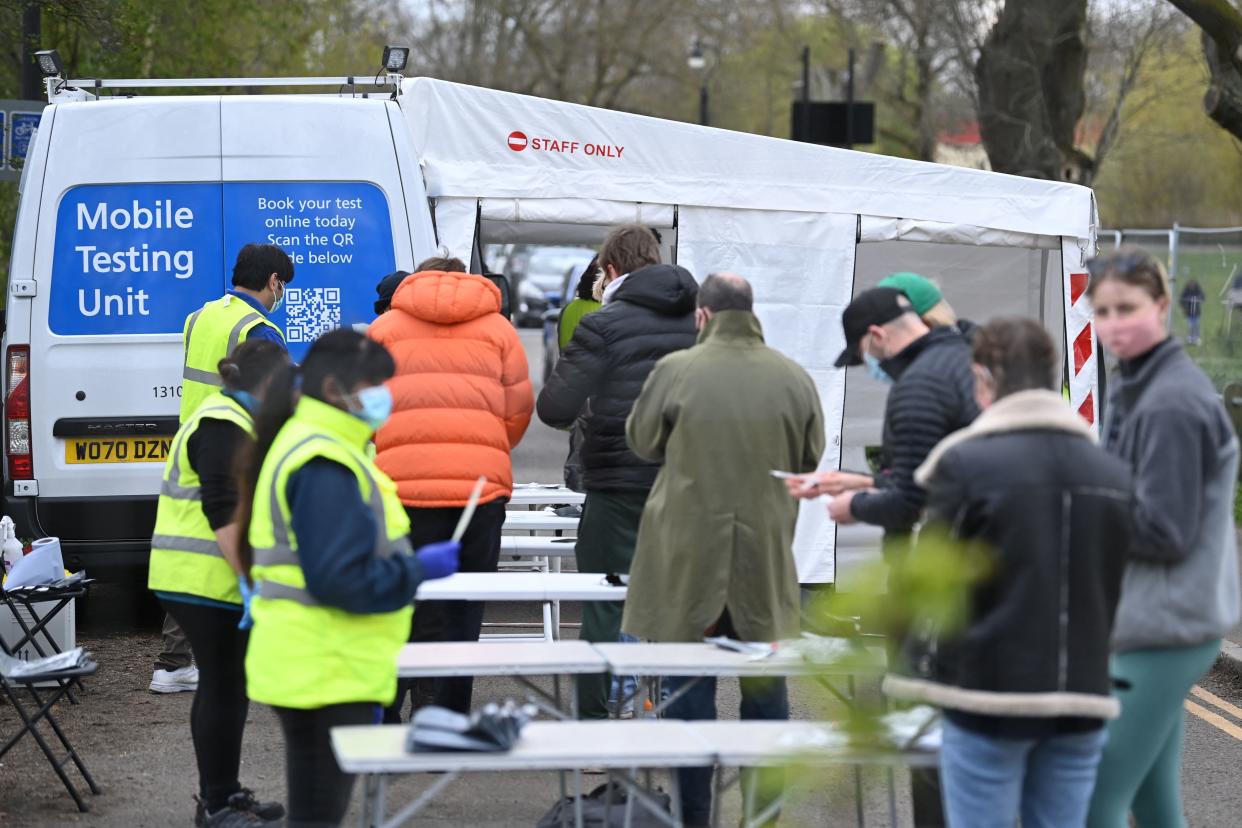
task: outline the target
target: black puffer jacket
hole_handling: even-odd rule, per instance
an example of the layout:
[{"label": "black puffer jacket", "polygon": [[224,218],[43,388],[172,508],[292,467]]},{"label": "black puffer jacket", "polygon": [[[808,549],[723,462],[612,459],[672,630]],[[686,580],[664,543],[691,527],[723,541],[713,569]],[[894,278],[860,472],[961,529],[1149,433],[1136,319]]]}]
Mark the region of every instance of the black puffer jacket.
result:
[{"label": "black puffer jacket", "polygon": [[956,328],[936,328],[910,344],[898,354],[882,363],[882,367],[894,380],[885,411],[883,441],[886,474],[878,481],[879,491],[860,493],[851,501],[851,513],[858,521],[883,527],[888,534],[899,535],[909,533],[919,518],[925,503],[926,492],[914,482],[914,473],[935,445],[951,433],[970,424],[980,412],[974,396],[971,349],[964,337]]},{"label": "black puffer jacket", "polygon": [[629,449],[625,437],[626,420],[655,362],[670,353],[693,346],[697,338],[694,314],[698,285],[686,269],[673,265],[652,265],[629,274],[607,306],[581,319],[569,344],[537,400],[537,414],[544,423],[557,428],[570,427],[589,401],[585,438],[581,453],[586,491],[647,491],[653,486],[660,464],[642,460]]},{"label": "black puffer jacket", "polygon": [[955,537],[983,544],[991,557],[991,572],[973,589],[966,629],[928,649],[914,647],[913,676],[888,676],[884,686],[890,695],[929,702],[957,712],[988,717],[1109,719],[1117,716],[1118,704],[1110,695],[1109,661],[1110,639],[1133,529],[1131,475],[1126,465],[1094,445],[1090,429],[1054,391],[1019,391],[993,404],[973,424],[939,444],[916,474],[918,482],[928,487],[931,522],[949,528]]}]

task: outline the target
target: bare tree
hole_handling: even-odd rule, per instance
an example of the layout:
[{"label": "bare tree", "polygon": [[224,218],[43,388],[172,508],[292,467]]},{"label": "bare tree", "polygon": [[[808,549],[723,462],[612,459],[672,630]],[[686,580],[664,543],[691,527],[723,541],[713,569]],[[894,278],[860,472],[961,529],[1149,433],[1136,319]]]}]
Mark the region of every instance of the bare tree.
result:
[{"label": "bare tree", "polygon": [[1168,0],[1172,5],[1179,9],[1203,30],[1203,49],[1210,73],[1209,87],[1204,97],[1204,107],[1210,117],[1235,137],[1242,138],[1242,12],[1228,0]]},{"label": "bare tree", "polygon": [[419,25],[418,50],[421,71],[453,80],[604,107],[617,107],[638,80],[668,76],[671,69],[683,70],[695,4],[646,0],[433,0]]},{"label": "bare tree", "polygon": [[1149,84],[1140,89],[1140,77],[1164,48],[1170,46],[1184,31],[1175,11],[1161,1],[1142,8],[1114,8],[1092,12],[1089,21],[1089,39],[1090,51],[1086,80],[1086,118],[1095,122],[1088,126],[1100,128],[1093,149],[1092,167],[1081,183],[1090,184],[1122,137],[1125,118],[1132,118],[1172,91],[1161,85]]},{"label": "bare tree", "polygon": [[1039,178],[1079,181],[1090,175],[1091,159],[1075,147],[1075,128],[1085,108],[1084,83],[1087,55],[1086,38],[1087,0],[1008,0],[980,50],[975,69],[982,140],[993,170]]},{"label": "bare tree", "polygon": [[972,0],[823,0],[827,12],[840,21],[853,47],[863,49],[867,40],[881,37],[893,56],[878,82],[882,85],[886,104],[900,108],[903,122],[911,127],[903,134],[890,130],[884,136],[906,146],[912,156],[924,160],[934,160],[939,132],[947,126],[946,113],[951,118],[955,101],[976,101],[972,69],[989,20],[995,15],[997,2]]}]

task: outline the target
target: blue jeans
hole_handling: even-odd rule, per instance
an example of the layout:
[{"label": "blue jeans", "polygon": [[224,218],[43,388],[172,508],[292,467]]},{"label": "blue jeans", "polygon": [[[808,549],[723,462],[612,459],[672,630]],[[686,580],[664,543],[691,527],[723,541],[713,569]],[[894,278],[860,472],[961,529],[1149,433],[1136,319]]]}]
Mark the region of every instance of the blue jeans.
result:
[{"label": "blue jeans", "polygon": [[1022,828],[1078,828],[1084,825],[1107,732],[1104,728],[1082,733],[1075,733],[1036,739],[1010,739],[983,735],[958,726],[946,719],[943,724],[943,743],[941,753],[941,774],[946,819],[953,828],[1012,828],[1020,815]]},{"label": "blue jeans", "polygon": [[[790,717],[785,679],[744,678],[739,680],[741,687],[740,718],[744,720],[786,720]],[[685,694],[672,703],[665,714],[665,718],[687,720],[716,720],[716,677],[695,679],[670,677],[663,680],[671,695],[690,682],[696,682]],[[714,767],[696,767],[676,770],[682,805],[683,821],[688,826],[710,824]],[[745,803],[746,813],[756,815],[780,796],[783,785],[783,772],[779,770],[762,770],[754,780],[745,772],[742,782],[743,793],[755,790],[755,801]]]},{"label": "blue jeans", "polygon": [[[616,716],[622,712],[622,702],[628,699],[631,709],[636,700],[635,695],[637,687],[637,677],[632,675],[623,676],[613,675],[609,699],[609,704]],[[641,639],[623,632],[619,636],[619,643],[637,643]]]}]

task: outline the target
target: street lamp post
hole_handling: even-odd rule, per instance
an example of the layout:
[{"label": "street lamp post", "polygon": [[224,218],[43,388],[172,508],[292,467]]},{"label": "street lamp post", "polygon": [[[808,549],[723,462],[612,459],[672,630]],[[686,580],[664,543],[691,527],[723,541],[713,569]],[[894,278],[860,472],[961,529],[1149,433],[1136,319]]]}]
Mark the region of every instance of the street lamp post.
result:
[{"label": "street lamp post", "polygon": [[704,51],[704,45],[700,38],[696,38],[693,43],[687,59],[687,66],[694,71],[701,73],[699,95],[699,123],[704,126],[709,125],[709,90],[708,86],[709,74],[706,70],[708,63]]}]

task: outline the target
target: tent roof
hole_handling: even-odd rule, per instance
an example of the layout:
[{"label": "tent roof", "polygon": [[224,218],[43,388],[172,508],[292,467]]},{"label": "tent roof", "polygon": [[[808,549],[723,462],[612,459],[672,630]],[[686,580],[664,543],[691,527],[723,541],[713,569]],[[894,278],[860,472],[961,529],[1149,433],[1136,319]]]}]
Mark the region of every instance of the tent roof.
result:
[{"label": "tent roof", "polygon": [[839,213],[932,221],[1045,235],[1090,238],[1095,216],[1092,190],[1079,186],[825,147],[643,116],[424,78],[405,80],[399,99],[424,170],[429,195],[518,199],[585,198],[647,203]]}]

